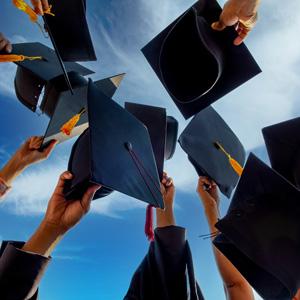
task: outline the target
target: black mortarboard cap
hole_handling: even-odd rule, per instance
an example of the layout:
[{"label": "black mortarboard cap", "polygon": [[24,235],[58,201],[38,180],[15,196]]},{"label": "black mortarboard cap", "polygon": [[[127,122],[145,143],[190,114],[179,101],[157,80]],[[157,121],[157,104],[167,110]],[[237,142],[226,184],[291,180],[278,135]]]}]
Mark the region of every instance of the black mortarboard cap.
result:
[{"label": "black mortarboard cap", "polygon": [[96,60],[96,57],[86,18],[86,1],[80,0],[49,0],[49,5],[52,5],[52,12],[56,15],[54,16],[44,14],[45,27],[57,49],[63,61],[89,61]]},{"label": "black mortarboard cap", "polygon": [[179,142],[184,151],[188,154],[188,158],[194,166],[199,176],[207,176],[216,182],[222,193],[229,198],[239,179],[239,176],[231,165],[227,156],[225,153],[216,147],[216,143],[222,146],[225,151],[230,154],[231,158],[238,162],[240,166],[243,166],[245,159],[245,151],[243,146],[235,134],[217,112],[210,106],[200,112],[192,119],[179,138]]},{"label": "black mortarboard cap", "polygon": [[300,207],[300,191],[278,173],[269,167],[255,156],[250,154],[226,216],[216,224],[217,229],[222,233],[215,239],[214,244],[235,266],[263,299],[282,300],[292,299],[300,286],[300,262],[299,258],[300,246],[300,225],[299,221]]},{"label": "black mortarboard cap", "polygon": [[170,159],[174,153],[176,147],[178,131],[178,122],[172,117],[167,116],[165,108],[157,107],[152,106],[126,102],[125,105],[125,109],[131,113],[147,127],[150,137],[156,162],[158,173],[161,180],[163,176],[164,167],[164,163],[165,159]]},{"label": "black mortarboard cap", "polygon": [[[87,100],[87,92],[88,82],[84,77],[74,73],[75,74],[71,74],[70,78],[74,84],[74,94],[72,95],[68,90],[63,80],[58,83],[53,82],[47,89],[48,95],[42,103],[42,111],[45,111],[51,118],[44,138],[43,147],[53,139],[62,142],[75,136],[79,135],[88,127]],[[95,86],[101,90],[107,97],[111,98],[114,94],[119,86],[125,74],[121,74],[110,77],[94,82]],[[61,130],[63,126],[67,122],[84,109],[85,109],[73,130],[69,135],[64,134]]]},{"label": "black mortarboard cap", "polygon": [[[162,196],[160,190],[160,183],[154,156],[148,131],[144,125],[131,114],[120,106],[110,98],[103,94],[90,79],[88,89],[88,107],[89,129],[82,134],[86,134],[90,137],[81,137],[73,154],[69,163],[70,171],[74,174],[74,178],[66,191],[67,198],[72,198],[83,193],[82,186],[86,186],[90,183],[97,183],[109,189],[115,190],[148,203],[156,207],[164,208]],[[89,148],[87,155],[76,155],[75,150],[84,153],[84,148]],[[77,157],[78,161],[73,160]]]},{"label": "black mortarboard cap", "polygon": [[[18,67],[15,79],[15,89],[18,99],[28,108],[33,111],[36,111],[40,96],[43,89],[45,86],[45,94],[43,100],[43,102],[47,101],[48,93],[47,91],[52,87],[54,83],[64,86],[66,91],[68,88],[64,78],[63,71],[57,57],[55,51],[40,43],[22,43],[13,45],[13,54],[29,56],[41,56],[43,60],[26,60],[21,62],[17,62]],[[77,82],[79,75],[83,76],[95,73],[79,64],[72,62],[66,62],[65,67],[68,73],[72,73],[74,75],[71,75],[73,83]]]},{"label": "black mortarboard cap", "polygon": [[164,86],[183,115],[186,119],[194,115],[261,72],[261,70],[247,48],[244,44],[237,46],[233,45],[233,41],[237,34],[233,28],[228,28],[221,32],[214,31],[211,27],[212,23],[218,20],[222,10],[218,3],[214,0],[200,0],[159,34],[141,50]]},{"label": "black mortarboard cap", "polygon": [[262,130],[265,142],[270,160],[272,168],[274,169],[284,177],[299,188],[300,188],[300,138],[299,134],[300,128],[300,118],[297,118],[266,127]]}]

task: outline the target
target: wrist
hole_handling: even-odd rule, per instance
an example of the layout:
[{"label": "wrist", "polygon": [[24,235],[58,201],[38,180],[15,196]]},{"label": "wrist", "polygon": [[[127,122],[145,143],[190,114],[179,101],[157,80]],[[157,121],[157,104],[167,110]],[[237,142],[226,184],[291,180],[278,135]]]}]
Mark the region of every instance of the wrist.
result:
[{"label": "wrist", "polygon": [[14,155],[9,161],[3,168],[0,172],[0,176],[7,185],[10,186],[15,178],[21,173],[22,173],[26,166],[21,160],[18,160]]},{"label": "wrist", "polygon": [[64,230],[55,224],[50,223],[45,220],[44,219],[36,231],[33,235],[24,246],[23,249],[25,251],[31,252],[42,255],[48,257],[51,253],[57,244],[62,238],[65,232]]}]

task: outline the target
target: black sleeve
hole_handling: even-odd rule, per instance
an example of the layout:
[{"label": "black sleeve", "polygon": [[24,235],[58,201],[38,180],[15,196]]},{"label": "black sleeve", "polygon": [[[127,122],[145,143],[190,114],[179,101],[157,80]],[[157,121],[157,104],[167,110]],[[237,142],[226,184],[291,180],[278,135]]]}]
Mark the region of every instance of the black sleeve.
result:
[{"label": "black sleeve", "polygon": [[16,242],[3,242],[0,253],[0,299],[5,300],[33,300],[37,299],[37,292],[38,286],[48,264],[51,259],[37,254],[26,252],[21,249],[24,243]]}]

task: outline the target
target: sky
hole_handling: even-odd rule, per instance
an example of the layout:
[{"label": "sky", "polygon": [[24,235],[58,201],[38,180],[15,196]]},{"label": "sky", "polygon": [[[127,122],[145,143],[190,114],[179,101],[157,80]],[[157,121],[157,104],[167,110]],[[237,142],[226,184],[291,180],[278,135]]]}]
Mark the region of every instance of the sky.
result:
[{"label": "sky", "polygon": [[[143,232],[145,212],[145,205],[140,201],[115,193],[108,197],[94,202],[91,211],[79,225],[66,235],[53,254],[53,259],[40,286],[41,300],[79,300],[83,299],[118,300],[124,296],[133,273],[147,251],[148,243]],[[267,163],[267,156],[261,132],[263,127],[298,116],[300,112],[298,94],[300,79],[299,67],[300,63],[299,16],[300,4],[299,0],[291,0],[285,5],[282,1],[262,0],[258,24],[246,43],[262,70],[261,74],[221,99],[214,106],[240,139],[248,152],[253,151]],[[180,132],[188,124],[180,114],[140,51],[142,47],[194,2],[189,0],[163,0],[159,2],[152,0],[87,0],[87,17],[98,61],[83,64],[97,72],[91,77],[96,80],[126,71],[126,76],[114,98],[121,105],[126,101],[136,102],[166,107],[169,115],[176,117],[180,123]],[[57,147],[49,160],[26,170],[16,181],[11,192],[0,207],[0,240],[27,240],[41,221],[49,198],[60,174],[66,167],[74,139]],[[166,163],[165,169],[174,179],[176,187],[176,213],[177,224],[186,227],[194,259],[195,271],[205,297],[209,300],[225,299],[222,284],[213,259],[210,241],[199,239],[199,235],[208,233],[202,207],[196,194],[197,176],[179,145],[172,160]],[[48,122],[47,117],[34,114],[19,103],[14,93],[13,81],[16,69],[15,64],[1,64],[0,69],[0,166],[4,164],[22,141],[33,135],[44,135]],[[49,41],[43,37],[37,26],[29,22],[27,17],[13,7],[10,0],[1,0],[0,30],[14,42],[40,42],[50,45]],[[222,197],[221,210],[224,215],[230,201]]]}]

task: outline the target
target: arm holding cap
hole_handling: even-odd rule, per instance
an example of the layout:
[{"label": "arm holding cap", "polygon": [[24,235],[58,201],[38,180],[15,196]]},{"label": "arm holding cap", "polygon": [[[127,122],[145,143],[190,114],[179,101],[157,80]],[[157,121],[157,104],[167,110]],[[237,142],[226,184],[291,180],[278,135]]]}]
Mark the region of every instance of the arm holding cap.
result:
[{"label": "arm holding cap", "polygon": [[64,172],[60,177],[57,185],[51,198],[50,199],[46,213],[44,218],[37,230],[24,246],[22,250],[28,251],[42,255],[49,256],[57,244],[62,238],[66,232],[76,225],[81,220],[83,216],[87,214],[90,208],[90,204],[93,198],[95,193],[100,187],[99,185],[93,185],[88,188],[81,199],[69,200],[65,200],[64,191],[65,182],[73,177],[70,172]]},{"label": "arm holding cap", "polygon": [[212,28],[216,30],[221,31],[225,29],[226,27],[235,25],[238,36],[234,41],[234,44],[237,46],[241,44],[245,39],[256,24],[257,20],[257,13],[260,2],[260,0],[228,0],[225,4],[219,20],[212,24]]},{"label": "arm holding cap", "polygon": [[16,178],[18,176],[30,165],[46,159],[48,158],[52,151],[56,143],[56,141],[51,142],[48,147],[39,152],[42,141],[42,137],[31,137],[23,144],[0,171],[0,187],[0,198],[5,195],[5,194],[10,188],[13,182]]},{"label": "arm holding cap", "polygon": [[164,171],[163,176],[163,178],[161,184],[161,189],[164,201],[165,209],[163,210],[159,208],[156,209],[156,219],[157,227],[160,228],[169,226],[176,225],[176,223],[174,215],[173,207],[175,192],[175,187],[172,178],[168,177],[168,176]]},{"label": "arm holding cap", "polygon": [[[252,289],[250,285],[240,273],[232,264],[218,249],[213,246],[213,249],[217,265],[224,284],[224,286],[227,300],[254,300],[254,297]],[[198,184],[197,191],[199,195],[205,211],[205,213],[211,234],[215,234],[218,231],[215,225],[217,223],[220,216],[219,209],[219,196],[217,187],[216,183],[212,181],[205,177],[200,177]]]}]

